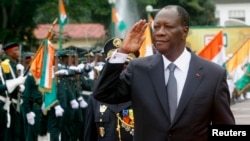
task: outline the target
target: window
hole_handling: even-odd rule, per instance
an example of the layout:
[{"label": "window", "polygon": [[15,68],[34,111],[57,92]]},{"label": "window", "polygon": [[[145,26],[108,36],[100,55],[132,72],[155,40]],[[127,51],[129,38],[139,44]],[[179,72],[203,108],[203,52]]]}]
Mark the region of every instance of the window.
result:
[{"label": "window", "polygon": [[245,11],[243,10],[230,10],[229,13],[229,18],[232,19],[237,19],[242,21],[245,22]]}]

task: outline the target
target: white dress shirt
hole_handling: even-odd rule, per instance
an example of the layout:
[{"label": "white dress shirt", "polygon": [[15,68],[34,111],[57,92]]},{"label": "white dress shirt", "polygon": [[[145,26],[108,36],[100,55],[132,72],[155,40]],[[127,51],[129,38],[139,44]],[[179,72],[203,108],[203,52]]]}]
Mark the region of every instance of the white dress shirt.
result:
[{"label": "white dress shirt", "polygon": [[[178,105],[181,96],[186,79],[189,68],[189,64],[191,59],[191,53],[186,50],[188,49],[185,48],[182,54],[173,62],[176,66],[174,74],[177,82],[177,103]],[[128,55],[128,54],[121,53],[116,51],[114,51],[110,59],[109,60],[110,63],[124,63]],[[167,69],[168,65],[171,63],[166,57],[162,55],[163,61],[164,63],[165,81],[166,86],[168,81],[169,75],[169,69]]]},{"label": "white dress shirt", "polygon": [[[188,52],[186,48],[185,48],[182,54],[173,62],[176,66],[174,73],[177,83],[177,103],[178,105],[181,96],[186,79],[189,68],[189,64],[191,59],[191,55],[190,52]],[[169,75],[169,71],[168,66],[171,62],[164,56],[162,55],[163,60],[164,64],[165,80],[165,81],[166,86],[168,81]]]}]

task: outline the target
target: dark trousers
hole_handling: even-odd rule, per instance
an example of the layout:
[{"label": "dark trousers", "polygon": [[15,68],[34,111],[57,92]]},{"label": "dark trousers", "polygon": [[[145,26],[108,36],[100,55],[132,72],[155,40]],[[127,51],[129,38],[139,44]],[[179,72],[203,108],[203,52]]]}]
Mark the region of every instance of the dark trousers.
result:
[{"label": "dark trousers", "polygon": [[10,128],[7,128],[5,141],[25,141],[24,133],[23,120],[22,115],[18,112],[17,112],[15,108],[16,106],[16,105],[12,103],[10,106],[10,110],[11,120]]},{"label": "dark trousers", "polygon": [[7,114],[6,110],[3,109],[4,103],[5,102],[0,101],[0,139],[5,139],[6,132],[7,128]]},{"label": "dark trousers", "polygon": [[35,114],[36,115],[35,118],[35,123],[34,125],[30,125],[27,121],[26,117],[26,113],[23,112],[23,117],[25,118],[24,122],[25,136],[25,140],[28,141],[38,141],[38,135],[40,135],[41,129],[41,123],[42,115],[41,106],[37,105],[34,105],[32,108],[32,110]]},{"label": "dark trousers", "polygon": [[[48,115],[48,131],[50,134],[50,141],[59,141],[59,136],[61,132],[62,122],[62,117],[56,117],[55,112],[55,110],[53,106],[48,112],[47,115],[48,113],[47,117]],[[64,126],[66,126],[65,124]]]},{"label": "dark trousers", "polygon": [[61,141],[73,141],[74,136],[74,132],[78,132],[73,129],[74,125],[74,120],[73,122],[75,110],[71,109],[71,107],[66,107],[68,108],[64,108],[64,111],[62,119],[63,119],[62,122],[62,123],[64,126],[62,127],[61,134]]}]

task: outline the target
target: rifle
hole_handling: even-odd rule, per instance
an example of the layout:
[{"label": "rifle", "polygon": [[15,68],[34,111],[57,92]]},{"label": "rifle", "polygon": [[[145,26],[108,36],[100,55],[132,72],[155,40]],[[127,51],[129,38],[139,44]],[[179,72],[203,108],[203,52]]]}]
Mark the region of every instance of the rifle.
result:
[{"label": "rifle", "polygon": [[[55,25],[57,22],[57,17],[53,22],[47,34],[45,39],[46,39],[50,40],[53,36],[53,29]],[[25,71],[23,76],[26,76],[28,73],[30,69],[30,67],[33,61],[33,59],[32,59]],[[38,49],[35,54],[33,58],[37,58],[36,57],[38,53],[43,47],[43,42],[40,43],[42,44],[40,44]]]}]

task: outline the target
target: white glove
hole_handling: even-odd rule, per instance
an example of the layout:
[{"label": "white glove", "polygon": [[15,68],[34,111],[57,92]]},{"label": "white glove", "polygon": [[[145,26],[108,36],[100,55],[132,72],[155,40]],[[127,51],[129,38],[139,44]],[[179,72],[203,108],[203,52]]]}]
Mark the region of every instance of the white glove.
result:
[{"label": "white glove", "polygon": [[16,67],[17,70],[20,71],[20,76],[22,76],[24,72],[24,66],[21,64],[17,64]]},{"label": "white glove", "polygon": [[77,99],[79,102],[79,104],[81,108],[85,108],[89,105],[88,104],[82,97],[80,97]]},{"label": "white glove", "polygon": [[55,113],[56,117],[60,117],[63,116],[63,112],[64,112],[63,108],[59,105],[55,106]]},{"label": "white glove", "polygon": [[35,113],[34,112],[30,112],[26,114],[27,121],[30,125],[34,125],[35,123]]},{"label": "white glove", "polygon": [[78,102],[74,99],[75,100],[71,100],[70,102],[72,109],[78,109],[79,107],[79,106]]},{"label": "white glove", "polygon": [[24,84],[25,80],[26,80],[27,76],[19,76],[19,77],[14,79],[6,80],[6,86],[9,93],[12,93],[17,86]]},{"label": "white glove", "polygon": [[19,86],[19,90],[20,92],[24,92],[25,88],[26,87],[22,84],[20,85]]},{"label": "white glove", "polygon": [[97,66],[94,67],[94,69],[98,70],[96,71],[101,71],[103,68],[103,66],[99,65]]},{"label": "white glove", "polygon": [[69,69],[75,71],[79,72],[81,70],[76,66],[70,66]]},{"label": "white glove", "polygon": [[20,76],[17,78],[16,78],[15,82],[16,81],[18,85],[24,84],[25,80],[26,80],[27,76]]},{"label": "white glove", "polygon": [[56,73],[55,71],[55,75],[68,75],[68,70],[62,69],[60,71],[59,69]]},{"label": "white glove", "polygon": [[82,63],[77,66],[79,70],[80,68],[80,70],[84,69],[84,66],[86,66]]}]

